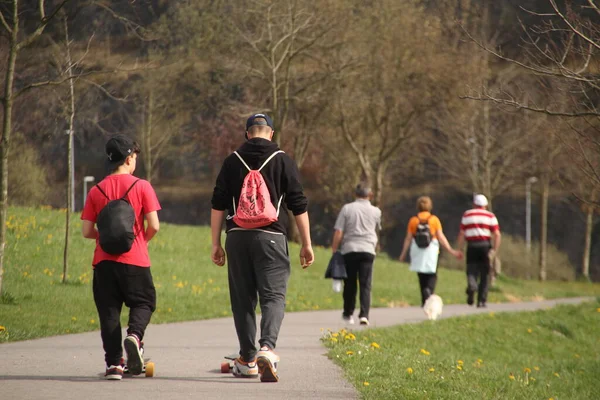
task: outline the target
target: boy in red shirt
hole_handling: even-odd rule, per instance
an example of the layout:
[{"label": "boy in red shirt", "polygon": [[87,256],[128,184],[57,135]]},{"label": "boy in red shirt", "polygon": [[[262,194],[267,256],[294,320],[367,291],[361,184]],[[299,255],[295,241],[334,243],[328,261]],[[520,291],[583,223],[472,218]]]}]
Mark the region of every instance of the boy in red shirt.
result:
[{"label": "boy in red shirt", "polygon": [[[127,366],[132,374],[141,374],[143,366],[143,355],[142,340],[147,326],[156,307],[156,294],[152,278],[147,244],[159,230],[159,222],[157,211],[161,208],[154,190],[148,181],[133,177],[140,146],[125,135],[116,135],[109,140],[106,145],[107,164],[110,174],[90,190],[82,213],[82,233],[85,238],[97,240],[92,264],[94,268],[93,288],[94,300],[98,311],[106,365],[106,378],[110,380],[121,380],[124,369],[120,315],[123,304],[130,308],[127,336],[124,345],[127,356]],[[103,250],[96,225],[100,213],[109,201],[124,198],[131,206],[135,215],[133,223],[133,242],[129,251],[119,254],[110,254]]]}]

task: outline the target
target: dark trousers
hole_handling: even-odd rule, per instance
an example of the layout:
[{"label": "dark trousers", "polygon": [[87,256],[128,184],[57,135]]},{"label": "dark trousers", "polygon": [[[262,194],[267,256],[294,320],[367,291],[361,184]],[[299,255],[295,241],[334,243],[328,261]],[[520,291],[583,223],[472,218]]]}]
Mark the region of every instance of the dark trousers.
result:
[{"label": "dark trousers", "polygon": [[372,253],[358,252],[352,252],[344,255],[344,260],[346,267],[347,279],[344,279],[344,288],[343,292],[344,308],[343,315],[347,317],[351,316],[354,312],[356,304],[357,286],[357,280],[360,287],[360,307],[359,318],[364,317],[368,319],[369,315],[371,300],[371,290],[373,263],[375,257]]},{"label": "dark trousers", "polygon": [[437,281],[437,274],[422,273],[418,273],[418,277],[421,292],[422,304],[423,307],[428,298],[433,294],[434,294]]},{"label": "dark trousers", "polygon": [[466,259],[467,265],[467,283],[468,281],[467,294],[473,295],[476,291],[478,293],[477,302],[480,303],[486,303],[489,283],[489,251],[492,245],[488,242],[478,242],[472,243],[470,242],[467,247],[467,255]]},{"label": "dark trousers", "polygon": [[142,340],[147,326],[156,307],[156,294],[151,273],[149,267],[141,267],[110,261],[102,261],[94,268],[93,289],[94,299],[99,317],[103,346],[105,353],[105,359],[107,366],[120,364],[123,355],[120,317],[123,304],[130,308],[127,333],[136,335]]},{"label": "dark trousers", "polygon": [[280,329],[284,316],[287,285],[290,274],[290,262],[286,236],[258,231],[232,231],[227,234],[226,249],[228,260],[228,273],[231,307],[240,347],[240,356],[248,362],[254,359],[257,351],[256,344],[256,306],[259,302],[262,315],[260,325],[260,345],[275,349]]}]

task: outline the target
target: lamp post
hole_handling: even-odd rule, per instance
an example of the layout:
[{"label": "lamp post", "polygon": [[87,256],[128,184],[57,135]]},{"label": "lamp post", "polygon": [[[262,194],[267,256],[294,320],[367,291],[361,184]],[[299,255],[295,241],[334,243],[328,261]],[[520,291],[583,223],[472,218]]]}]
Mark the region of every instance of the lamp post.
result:
[{"label": "lamp post", "polygon": [[529,252],[531,248],[531,185],[539,180],[535,177],[529,177],[526,181],[526,250]]},{"label": "lamp post", "polygon": [[87,188],[87,183],[90,182],[94,182],[95,179],[94,176],[85,176],[83,180],[83,204],[82,208],[85,207],[85,204],[88,191]]}]

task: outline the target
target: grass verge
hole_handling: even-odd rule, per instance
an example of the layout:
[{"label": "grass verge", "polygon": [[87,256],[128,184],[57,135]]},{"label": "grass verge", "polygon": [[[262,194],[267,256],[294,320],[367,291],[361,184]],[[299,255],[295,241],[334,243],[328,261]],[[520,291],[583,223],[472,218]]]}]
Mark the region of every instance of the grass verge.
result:
[{"label": "grass verge", "polygon": [[576,306],[559,306],[550,310],[521,313],[491,313],[387,328],[367,330],[356,333],[345,331],[326,333],[322,340],[330,348],[329,357],[341,365],[350,381],[356,386],[364,399],[559,399],[600,399],[600,388],[597,383],[597,372],[600,368],[600,338],[597,333],[600,322],[600,302],[595,301]]},{"label": "grass verge", "polygon": [[[54,335],[82,332],[99,329],[91,288],[93,275],[91,264],[94,243],[81,237],[79,215],[73,215],[71,248],[69,256],[68,284],[61,284],[65,213],[56,210],[25,208],[10,208],[7,223],[7,238],[3,294],[0,300],[0,342],[22,340]],[[206,227],[163,224],[158,235],[150,244],[153,277],[157,290],[157,309],[152,318],[152,323],[161,323],[231,316],[228,289],[226,268],[215,267],[210,260],[210,230]],[[299,311],[342,308],[342,296],[331,291],[331,281],[322,278],[330,255],[329,249],[319,247],[315,249],[316,263],[304,271],[299,266],[297,245],[291,244],[292,271],[287,298],[287,311]],[[381,255],[375,261],[372,294],[372,307],[394,307],[421,304],[416,274],[408,271],[408,266]],[[497,288],[490,293],[488,303],[592,295],[600,295],[600,285],[580,282],[546,282],[526,281],[501,277]],[[440,268],[437,293],[443,297],[446,304],[464,302],[465,272]]]}]

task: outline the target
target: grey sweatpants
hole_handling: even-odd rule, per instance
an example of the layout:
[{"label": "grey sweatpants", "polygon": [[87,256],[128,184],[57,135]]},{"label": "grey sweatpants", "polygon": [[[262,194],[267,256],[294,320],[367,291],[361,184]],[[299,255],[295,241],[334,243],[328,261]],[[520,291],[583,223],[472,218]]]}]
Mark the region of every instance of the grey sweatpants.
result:
[{"label": "grey sweatpants", "polygon": [[260,306],[262,316],[260,326],[260,345],[275,349],[280,329],[284,316],[287,283],[290,275],[290,264],[287,241],[284,235],[273,234],[260,231],[230,231],[227,235],[225,247],[227,253],[229,286],[231,305],[236,330],[240,346],[240,354],[244,360],[249,361],[254,359],[257,351],[256,344],[256,311],[257,299]]}]

